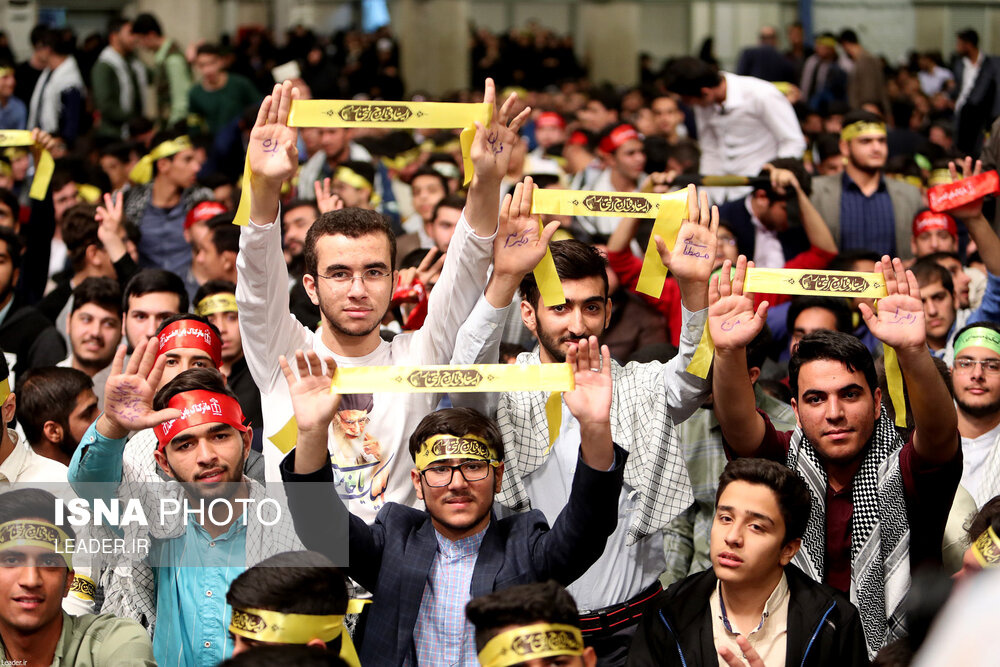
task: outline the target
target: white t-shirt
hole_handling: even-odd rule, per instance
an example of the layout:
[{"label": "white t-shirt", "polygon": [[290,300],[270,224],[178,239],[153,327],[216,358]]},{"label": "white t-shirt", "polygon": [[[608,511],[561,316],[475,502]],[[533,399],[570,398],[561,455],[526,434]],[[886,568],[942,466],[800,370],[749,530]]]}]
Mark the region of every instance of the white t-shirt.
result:
[{"label": "white t-shirt", "polygon": [[982,477],[986,460],[993,448],[997,446],[1000,435],[1000,424],[977,438],[961,437],[961,443],[963,455],[963,472],[961,480],[961,485],[966,488],[974,498],[979,498],[979,487],[982,481]]},{"label": "white t-shirt", "polygon": [[0,492],[7,491],[10,484],[40,483],[63,484],[67,482],[67,467],[59,462],[37,454],[27,443],[19,441],[18,434],[12,430],[8,429],[8,433],[14,443],[14,448],[11,454],[0,463]]}]

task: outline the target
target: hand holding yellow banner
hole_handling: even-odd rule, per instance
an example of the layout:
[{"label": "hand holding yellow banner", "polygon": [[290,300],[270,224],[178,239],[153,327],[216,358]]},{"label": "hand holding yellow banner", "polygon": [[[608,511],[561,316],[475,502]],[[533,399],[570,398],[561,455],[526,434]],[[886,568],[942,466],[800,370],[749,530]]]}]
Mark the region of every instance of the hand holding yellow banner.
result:
[{"label": "hand holding yellow banner", "polygon": [[541,391],[572,391],[575,387],[573,370],[565,363],[535,365],[493,364],[442,366],[395,366],[337,367],[331,385],[332,391],[342,394],[385,392],[426,393]]},{"label": "hand holding yellow banner", "polygon": [[[44,200],[54,171],[54,161],[48,150],[42,149],[38,155],[38,160],[35,166],[35,174],[30,188],[29,195],[31,199]],[[32,147],[35,143],[32,137],[32,132],[28,130],[0,130],[0,148],[26,146]]]},{"label": "hand holding yellow banner", "polygon": [[655,297],[660,297],[667,272],[655,244],[655,237],[660,236],[665,241],[668,249],[672,249],[682,222],[688,215],[687,194],[685,190],[664,194],[580,191],[544,189],[535,191],[531,213],[536,214],[611,217],[654,218],[655,222],[646,251],[636,290]]}]

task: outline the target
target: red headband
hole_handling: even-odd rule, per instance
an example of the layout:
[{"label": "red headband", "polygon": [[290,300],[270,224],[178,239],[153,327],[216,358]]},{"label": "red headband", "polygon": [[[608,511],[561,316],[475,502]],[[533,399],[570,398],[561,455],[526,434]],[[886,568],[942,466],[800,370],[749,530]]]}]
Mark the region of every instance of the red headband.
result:
[{"label": "red headband", "polygon": [[195,224],[212,218],[216,216],[227,212],[228,210],[224,204],[214,201],[203,201],[193,207],[188,213],[185,219],[184,226],[185,231]]},{"label": "red headband", "polygon": [[940,229],[945,229],[953,237],[958,238],[958,233],[956,223],[954,219],[950,216],[942,213],[935,213],[929,210],[921,213],[914,218],[912,225],[912,235],[916,237],[925,232]]},{"label": "red headband", "polygon": [[182,414],[179,418],[167,421],[156,427],[155,431],[158,441],[158,449],[162,451],[171,440],[183,431],[196,426],[208,423],[220,423],[229,425],[242,434],[248,429],[243,423],[244,416],[237,400],[225,394],[204,390],[193,390],[177,394],[169,400],[167,407],[180,410]]},{"label": "red headband", "polygon": [[564,129],[566,125],[565,120],[557,112],[543,112],[538,117],[536,121],[536,127],[557,127],[560,129]]},{"label": "red headband", "polygon": [[193,348],[205,351],[212,359],[217,369],[222,366],[221,343],[220,339],[210,327],[196,320],[185,319],[175,321],[166,327],[158,334],[159,344],[158,357],[170,350],[180,348]]},{"label": "red headband", "polygon": [[574,131],[567,141],[567,145],[579,145],[585,147],[589,146],[589,140],[587,136],[584,132],[578,130]]},{"label": "red headband", "polygon": [[638,140],[640,137],[635,128],[627,124],[623,124],[618,126],[614,129],[600,141],[599,148],[601,151],[609,154],[613,153],[628,141],[634,139]]}]

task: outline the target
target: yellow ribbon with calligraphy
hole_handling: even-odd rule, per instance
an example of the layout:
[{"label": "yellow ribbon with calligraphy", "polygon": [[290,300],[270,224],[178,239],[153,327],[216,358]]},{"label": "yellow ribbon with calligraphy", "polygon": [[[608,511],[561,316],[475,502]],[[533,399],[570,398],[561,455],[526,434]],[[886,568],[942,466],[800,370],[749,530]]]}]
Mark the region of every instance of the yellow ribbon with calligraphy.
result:
[{"label": "yellow ribbon with calligraphy", "polygon": [[575,388],[573,372],[570,366],[564,363],[534,365],[505,364],[402,366],[337,367],[331,385],[332,391],[342,394],[385,392],[428,393],[508,392],[517,391],[569,391]]},{"label": "yellow ribbon with calligraphy", "polygon": [[233,607],[229,631],[235,635],[266,643],[281,644],[303,645],[316,638],[328,643],[337,637],[341,637],[341,650],[339,656],[351,667],[361,667],[350,633],[344,632],[344,615],[321,615],[299,614],[249,608],[241,609]]},{"label": "yellow ribbon with calligraphy", "polygon": [[[35,172],[29,192],[30,199],[44,200],[54,171],[54,161],[48,150],[42,149],[38,156],[38,161],[35,167]],[[34,145],[31,135],[31,131],[25,130],[0,130],[0,148],[24,146],[30,147]]]},{"label": "yellow ribbon with calligraphy", "polygon": [[498,634],[489,641],[478,654],[479,663],[484,667],[509,667],[559,656],[581,656],[585,648],[581,630],[572,625],[541,622],[515,628]]},{"label": "yellow ribbon with calligraphy", "polygon": [[533,197],[532,214],[609,217],[624,217],[654,219],[654,224],[646,250],[636,290],[642,293],[660,298],[668,271],[661,259],[655,243],[655,236],[661,236],[669,249],[673,248],[683,219],[687,216],[687,192],[683,190],[672,193],[660,194],[584,191],[543,189],[536,190]]},{"label": "yellow ribbon with calligraphy", "polygon": [[983,568],[992,568],[1000,565],[1000,538],[990,525],[972,544],[972,553]]}]

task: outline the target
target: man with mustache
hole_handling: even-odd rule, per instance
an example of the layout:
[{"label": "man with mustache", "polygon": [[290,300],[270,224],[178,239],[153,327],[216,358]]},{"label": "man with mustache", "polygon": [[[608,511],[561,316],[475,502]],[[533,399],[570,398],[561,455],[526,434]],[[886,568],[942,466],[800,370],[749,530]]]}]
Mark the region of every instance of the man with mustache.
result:
[{"label": "man with mustache", "polygon": [[57,365],[64,367],[71,367],[86,373],[93,381],[99,404],[103,402],[104,385],[110,373],[110,365],[122,337],[122,305],[121,290],[118,283],[110,278],[91,277],[86,279],[73,290],[70,313],[67,318],[66,328],[71,350],[71,354]]}]

